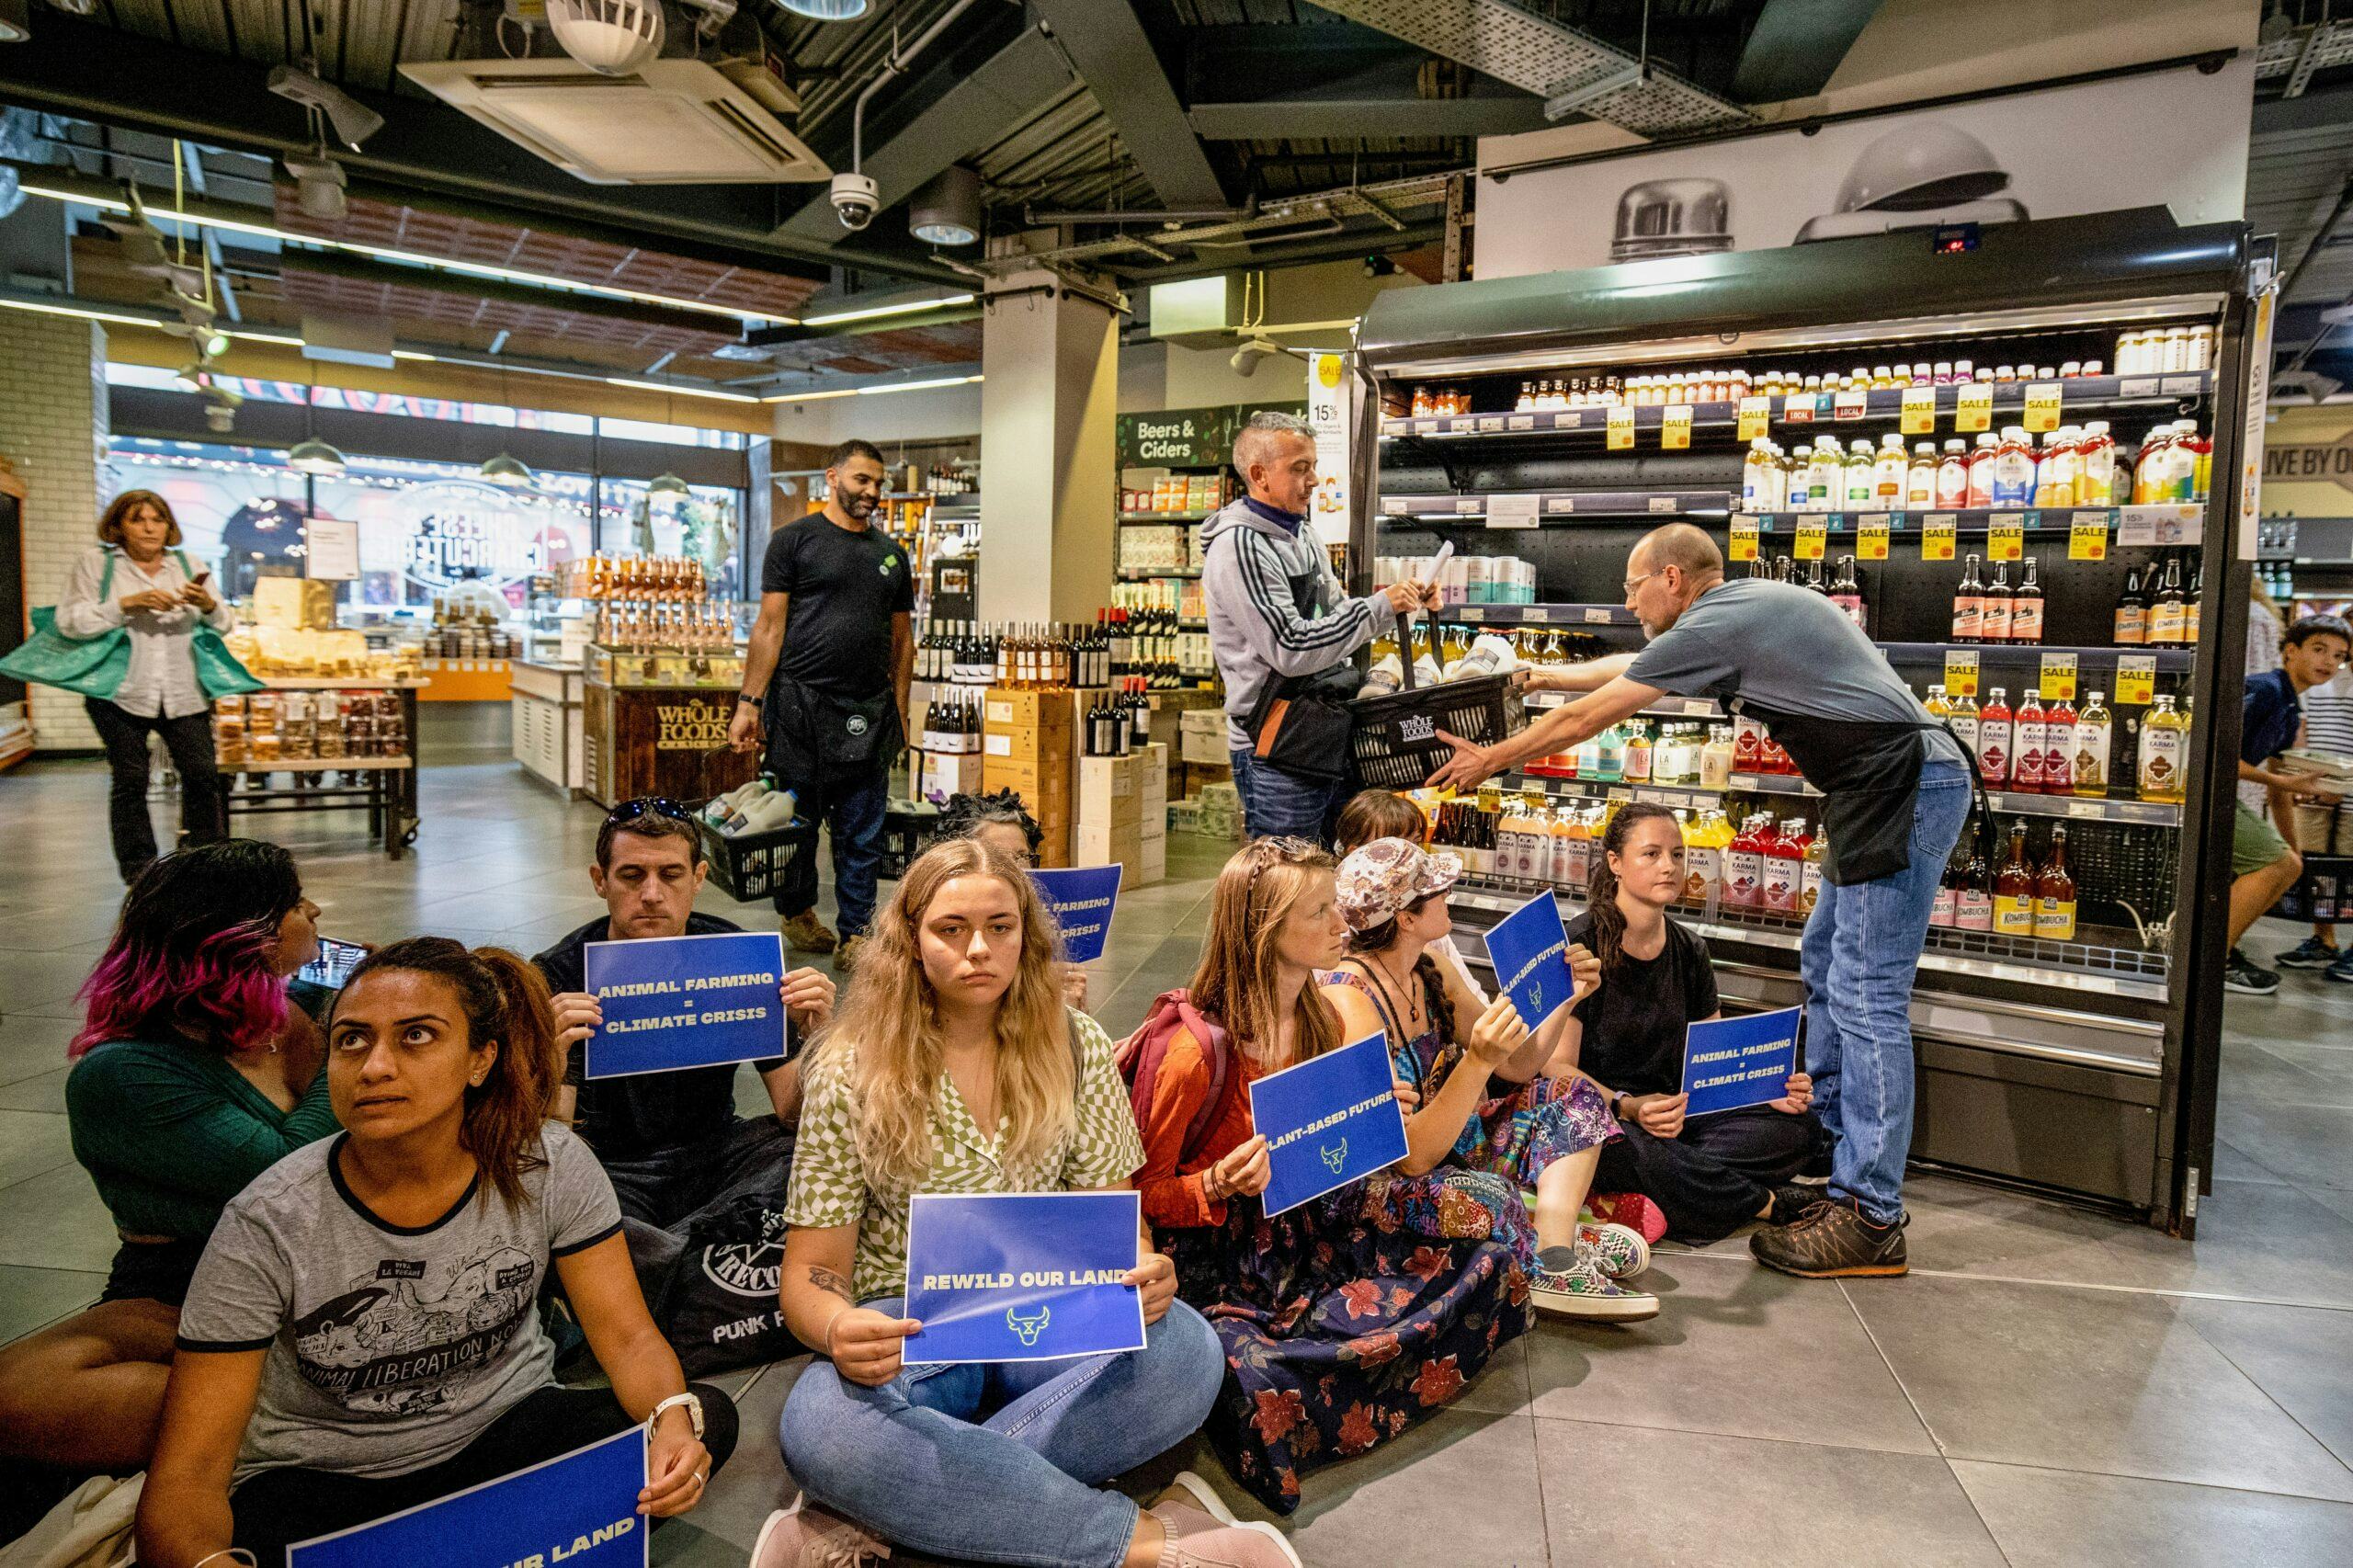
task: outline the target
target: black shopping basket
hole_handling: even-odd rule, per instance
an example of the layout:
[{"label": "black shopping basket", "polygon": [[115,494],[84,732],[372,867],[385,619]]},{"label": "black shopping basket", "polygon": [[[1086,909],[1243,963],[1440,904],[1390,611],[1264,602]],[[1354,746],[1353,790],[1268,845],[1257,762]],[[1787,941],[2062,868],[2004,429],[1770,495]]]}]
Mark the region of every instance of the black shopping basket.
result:
[{"label": "black shopping basket", "polygon": [[1399,636],[1404,689],[1382,696],[1354,699],[1349,705],[1353,716],[1352,748],[1358,776],[1365,786],[1402,790],[1417,787],[1455,753],[1438,733],[1443,731],[1478,744],[1491,744],[1526,727],[1527,716],[1519,687],[1509,674],[1472,677],[1415,688],[1410,628],[1401,623]]},{"label": "black shopping basket", "polygon": [[696,824],[703,842],[710,877],[729,897],[739,903],[755,903],[768,897],[781,881],[783,874],[811,835],[811,822],[799,816],[785,826],[763,831],[726,835],[704,817],[702,809],[719,791],[709,790],[711,760],[729,752],[724,745],[704,753],[701,767],[706,796],[693,804]]}]

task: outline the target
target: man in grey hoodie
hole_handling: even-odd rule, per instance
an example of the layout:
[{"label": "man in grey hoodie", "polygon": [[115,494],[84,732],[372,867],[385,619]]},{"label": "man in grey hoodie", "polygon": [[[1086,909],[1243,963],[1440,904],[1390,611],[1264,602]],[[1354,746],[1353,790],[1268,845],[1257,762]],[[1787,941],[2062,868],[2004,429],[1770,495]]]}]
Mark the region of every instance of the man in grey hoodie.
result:
[{"label": "man in grey hoodie", "polygon": [[1254,757],[1248,722],[1267,690],[1287,680],[1319,676],[1346,666],[1354,653],[1415,608],[1435,608],[1436,591],[1409,579],[1363,599],[1345,597],[1320,540],[1303,525],[1317,482],[1313,428],[1294,415],[1265,411],[1251,417],[1235,440],[1232,459],[1248,494],[1214,514],[1204,526],[1204,590],[1213,655],[1225,688],[1224,708],[1234,777],[1250,836],[1291,835],[1324,845],[1348,786],[1285,774]]}]

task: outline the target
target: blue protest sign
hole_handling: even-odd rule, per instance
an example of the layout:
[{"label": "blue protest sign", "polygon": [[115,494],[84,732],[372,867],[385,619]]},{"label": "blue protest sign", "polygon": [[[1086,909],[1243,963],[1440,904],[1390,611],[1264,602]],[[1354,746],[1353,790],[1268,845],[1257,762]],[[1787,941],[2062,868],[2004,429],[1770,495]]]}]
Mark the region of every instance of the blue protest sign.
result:
[{"label": "blue protest sign", "polygon": [[770,1058],[787,1054],[788,1022],[779,994],[784,960],[781,934],[744,932],[585,944],[585,984],[600,1006],[602,1024],[585,1043],[585,1075],[592,1079]]},{"label": "blue protest sign", "polygon": [[964,1363],[1048,1360],[1141,1348],[1145,1342],[1141,1291],[1120,1281],[1137,1266],[1141,1235],[1140,1194],[1131,1192],[983,1195],[915,1194],[910,1204],[904,1315],[924,1324],[904,1343],[907,1363]]},{"label": "blue protest sign", "polygon": [[1787,1079],[1798,1070],[1797,1045],[1802,1008],[1791,1007],[1777,1011],[1696,1022],[1688,1026],[1681,1089],[1688,1097],[1687,1118],[1759,1104],[1784,1097]]},{"label": "blue protest sign", "polygon": [[1061,927],[1067,958],[1074,962],[1092,962],[1103,954],[1124,868],[1116,864],[1108,867],[1031,870],[1029,874],[1040,895]]},{"label": "blue protest sign", "polygon": [[1395,1098],[1389,1045],[1385,1034],[1375,1034],[1249,1084],[1254,1130],[1268,1140],[1271,1180],[1261,1199],[1265,1213],[1273,1216],[1392,1165],[1407,1153],[1403,1109]]},{"label": "blue protest sign", "polygon": [[636,1514],[638,1494],[647,1483],[643,1428],[635,1426],[540,1464],[352,1528],[292,1544],[288,1550],[288,1568],[380,1568],[397,1563],[434,1563],[439,1568],[551,1568],[559,1562],[574,1568],[645,1568],[651,1521]]},{"label": "blue protest sign", "polygon": [[1499,988],[1509,995],[1523,1022],[1532,1030],[1540,1027],[1573,996],[1573,981],[1566,959],[1566,938],[1555,894],[1549,889],[1532,898],[1488,930],[1484,940]]}]

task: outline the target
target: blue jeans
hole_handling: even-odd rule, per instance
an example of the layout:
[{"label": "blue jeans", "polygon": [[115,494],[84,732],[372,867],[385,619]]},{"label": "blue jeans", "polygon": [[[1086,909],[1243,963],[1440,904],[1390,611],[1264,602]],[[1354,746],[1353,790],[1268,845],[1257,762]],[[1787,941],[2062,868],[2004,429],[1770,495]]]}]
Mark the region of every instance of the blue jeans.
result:
[{"label": "blue jeans", "polygon": [[[1125,1495],[1098,1486],[1173,1447],[1199,1427],[1213,1406],[1226,1367],[1218,1336],[1195,1311],[1179,1301],[1147,1333],[1143,1350],[1067,1360],[915,1367],[879,1388],[847,1381],[825,1358],[813,1361],[786,1398],[779,1433],[788,1466],[816,1501],[856,1520],[894,1544],[947,1561],[1031,1564],[1043,1568],[1117,1568],[1131,1543],[1140,1511]],[[865,1303],[895,1317],[904,1305],[896,1299]]]},{"label": "blue jeans", "polygon": [[[839,934],[844,939],[865,932],[872,921],[886,822],[890,776],[887,767],[862,773],[835,773],[816,779],[779,778],[779,784],[795,791],[798,814],[814,824],[822,819],[831,836]],[[772,897],[779,915],[790,918],[813,908],[818,888],[814,832],[786,870]]]},{"label": "blue jeans", "polygon": [[1336,818],[1350,791],[1346,781],[1328,785],[1306,780],[1257,764],[1250,748],[1233,748],[1230,753],[1234,781],[1244,809],[1245,838],[1291,835],[1328,848]]},{"label": "blue jeans", "polygon": [[1924,767],[1915,800],[1906,869],[1886,877],[1843,887],[1825,882],[1802,937],[1801,968],[1807,1009],[1806,1068],[1814,1084],[1814,1111],[1834,1140],[1831,1191],[1854,1199],[1867,1217],[1882,1224],[1903,1217],[1902,1183],[1913,1125],[1915,1065],[1908,1004],[1938,887],[1971,807],[1970,778],[1958,765],[1931,761]]}]

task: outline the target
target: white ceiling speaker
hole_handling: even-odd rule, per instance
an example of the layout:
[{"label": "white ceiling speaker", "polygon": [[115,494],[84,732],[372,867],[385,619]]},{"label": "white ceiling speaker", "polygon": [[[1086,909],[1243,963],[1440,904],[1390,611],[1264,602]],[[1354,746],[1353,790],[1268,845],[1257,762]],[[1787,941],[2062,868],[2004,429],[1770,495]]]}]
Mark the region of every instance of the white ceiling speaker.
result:
[{"label": "white ceiling speaker", "polygon": [[1265,336],[1254,336],[1241,345],[1230,359],[1230,365],[1235,373],[1245,378],[1254,376],[1259,365],[1266,358],[1286,352],[1280,345]]},{"label": "white ceiling speaker", "polygon": [[665,40],[665,22],[658,0],[546,0],[547,17],[558,42],[574,61],[601,74],[620,76],[633,74],[659,56]]},{"label": "white ceiling speaker", "polygon": [[982,178],[976,170],[953,165],[934,176],[911,199],[908,226],[914,237],[927,244],[947,246],[972,244],[979,239],[982,219]]}]

